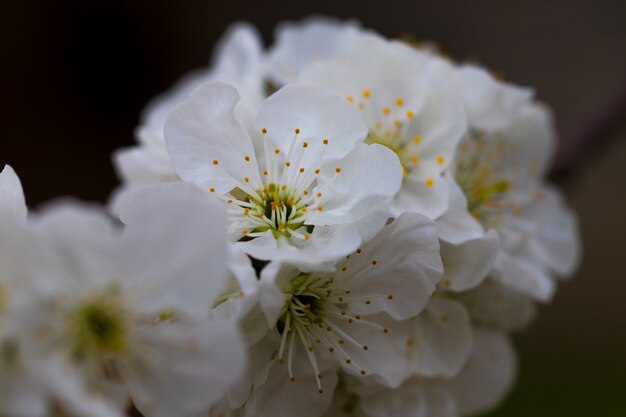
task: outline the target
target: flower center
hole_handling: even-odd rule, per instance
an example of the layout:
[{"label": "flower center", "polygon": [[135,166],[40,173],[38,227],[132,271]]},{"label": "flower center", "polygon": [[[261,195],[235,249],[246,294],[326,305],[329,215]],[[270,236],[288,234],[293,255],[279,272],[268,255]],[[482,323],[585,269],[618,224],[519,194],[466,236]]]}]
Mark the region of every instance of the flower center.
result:
[{"label": "flower center", "polygon": [[85,301],[70,313],[70,332],[74,356],[80,360],[92,358],[102,358],[121,355],[128,346],[128,323],[126,310],[122,306],[121,301],[116,292],[107,292],[95,296]]},{"label": "flower center", "polygon": [[[274,183],[269,183],[266,187],[256,192],[256,194],[247,196],[248,206],[243,211],[244,216],[248,217],[251,227],[244,236],[252,237],[257,234],[261,234],[267,231],[271,231],[275,237],[283,236],[290,237],[298,229],[304,225],[305,215],[309,207],[310,203],[305,197],[305,195],[300,195],[296,189],[283,185],[281,186]],[[236,202],[241,206],[241,201]]]},{"label": "flower center", "polygon": [[[329,139],[321,139],[316,143],[298,140],[300,129],[295,129],[294,136],[290,149],[286,154],[276,148],[272,148],[268,140],[264,138],[264,161],[255,162],[265,164],[257,169],[254,165],[255,158],[248,155],[243,155],[243,160],[250,165],[250,170],[245,173],[242,181],[237,179],[221,168],[219,160],[213,160],[213,166],[230,179],[235,188],[229,193],[220,197],[227,203],[231,232],[239,233],[242,239],[253,239],[271,231],[275,238],[284,237],[308,240],[313,229],[312,225],[306,225],[308,214],[314,210],[324,211],[321,203],[322,193],[314,190],[318,185],[316,180],[321,171],[317,166],[321,166]],[[335,176],[341,172],[341,167],[335,167]],[[262,135],[268,135],[267,129],[262,129]],[[215,192],[213,187],[208,191]]]},{"label": "flower center", "polygon": [[[361,325],[372,326],[388,334],[388,329],[377,324],[361,318],[359,314],[353,315],[348,312],[347,300],[354,297],[349,288],[340,288],[335,281],[335,277],[328,274],[315,274],[301,273],[291,280],[289,288],[285,291],[286,301],[277,324],[277,330],[281,337],[278,359],[279,364],[284,363],[286,358],[291,381],[295,381],[292,371],[292,363],[294,355],[294,345],[297,338],[305,349],[308,359],[315,373],[319,392],[322,393],[321,381],[322,375],[319,370],[315,351],[325,345],[330,353],[336,355],[343,361],[355,369],[357,373],[364,376],[368,373],[352,359],[349,350],[355,348],[367,351],[369,346],[360,343],[351,336],[348,331],[343,329],[345,325]],[[370,304],[370,300],[360,301]],[[340,270],[345,271],[346,267]]]},{"label": "flower center", "polygon": [[503,171],[512,168],[503,164],[512,150],[505,141],[496,137],[485,140],[485,132],[472,131],[467,139],[459,145],[455,175],[455,179],[467,198],[467,208],[471,215],[485,227],[497,227],[501,219],[503,210],[515,209],[515,205],[509,199],[512,181],[504,175]]}]

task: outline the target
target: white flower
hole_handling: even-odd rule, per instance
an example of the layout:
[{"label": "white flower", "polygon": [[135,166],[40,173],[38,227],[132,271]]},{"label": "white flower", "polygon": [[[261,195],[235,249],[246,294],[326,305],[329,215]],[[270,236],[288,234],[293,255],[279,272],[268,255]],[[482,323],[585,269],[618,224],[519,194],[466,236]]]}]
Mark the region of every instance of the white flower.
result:
[{"label": "white flower", "polygon": [[[555,288],[553,276],[568,276],[575,270],[580,254],[580,247],[575,217],[566,206],[559,192],[545,183],[542,178],[547,168],[554,142],[554,134],[550,112],[543,106],[528,102],[514,115],[506,126],[497,130],[482,129],[480,125],[474,125],[460,145],[453,174],[463,192],[474,230],[496,229],[500,242],[492,276],[509,287],[522,292],[535,299],[545,301],[551,297]],[[443,222],[450,220],[444,216]]]},{"label": "white flower", "polygon": [[347,376],[342,377],[342,382],[333,406],[328,412],[327,417],[342,415],[353,417],[452,417],[471,415],[487,411],[499,404],[512,385],[516,372],[516,359],[510,340],[504,333],[476,327],[472,329],[475,336],[475,341],[471,356],[462,371],[452,379],[413,377],[396,389],[391,389]]},{"label": "white flower", "polygon": [[434,219],[438,217],[448,208],[448,185],[441,177],[452,160],[456,146],[466,128],[466,121],[463,105],[454,91],[436,71],[437,67],[429,55],[420,53],[401,42],[387,41],[377,36],[364,34],[350,43],[350,48],[331,61],[322,61],[305,69],[298,79],[339,92],[359,111],[368,128],[367,143],[379,143],[394,151],[398,155],[403,167],[403,184],[394,201],[395,215],[407,211],[423,213]]},{"label": "white flower", "polygon": [[[272,263],[262,273],[260,302],[274,330],[261,344],[272,348],[253,365],[258,371],[250,377],[254,382],[254,390],[247,406],[247,416],[288,416],[296,414],[306,416],[318,416],[329,406],[338,368],[352,375],[393,387],[400,385],[407,376],[413,344],[407,342],[411,338],[414,317],[419,317],[442,274],[435,226],[426,217],[415,214],[404,214],[387,226],[373,239],[336,265],[336,272],[302,272],[296,268]],[[437,339],[438,334],[424,334]],[[420,349],[431,341],[425,340]]]},{"label": "white flower", "polygon": [[[394,153],[382,147],[360,144],[367,132],[357,112],[339,96],[310,86],[298,85],[284,87],[263,103],[256,118],[257,130],[250,135],[234,112],[238,97],[235,88],[213,81],[201,86],[171,112],[165,124],[166,144],[173,163],[182,179],[216,195],[228,206],[230,237],[249,255],[261,260],[290,260],[311,267],[340,258],[354,250],[364,238],[369,238],[383,226],[389,216],[387,206],[389,200],[398,190],[401,180],[401,168]],[[263,142],[263,150],[255,153],[253,137]]]},{"label": "white flower", "polygon": [[166,92],[153,99],[144,109],[140,126],[135,131],[139,145],[115,151],[113,162],[124,185],[131,187],[146,184],[174,181],[179,180],[175,170],[171,163],[164,145],[163,126],[166,116],[172,108],[183,100],[195,88],[205,82],[215,80],[227,82],[238,89],[243,98],[238,107],[239,114],[244,118],[256,110],[264,97],[263,73],[264,57],[260,38],[255,28],[245,23],[235,23],[228,29],[216,47],[212,65],[207,69],[197,70],[186,75]]},{"label": "white flower", "polygon": [[[224,211],[202,192],[179,183],[151,200],[138,201],[131,195],[122,198],[123,205],[134,209],[122,211],[126,226],[121,234],[99,210],[74,204],[58,204],[30,217],[27,223],[12,228],[12,234],[2,233],[2,256],[21,255],[9,270],[3,270],[1,285],[9,285],[6,304],[13,306],[8,327],[0,316],[0,344],[10,361],[0,363],[10,371],[11,397],[0,405],[9,416],[42,415],[59,412],[80,416],[123,416],[129,396],[146,416],[190,415],[204,409],[218,399],[241,374],[245,361],[242,343],[234,323],[212,321],[207,318],[210,303],[216,298],[226,279]],[[6,374],[3,367],[0,386]],[[20,332],[11,332],[17,326]]]}]

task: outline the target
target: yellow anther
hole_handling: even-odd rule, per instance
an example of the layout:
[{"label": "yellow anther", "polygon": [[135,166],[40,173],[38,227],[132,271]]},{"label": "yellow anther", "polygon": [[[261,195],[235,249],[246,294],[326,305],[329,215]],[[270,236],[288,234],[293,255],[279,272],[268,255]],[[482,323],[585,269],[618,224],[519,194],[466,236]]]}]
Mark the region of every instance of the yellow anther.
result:
[{"label": "yellow anther", "polygon": [[247,177],[245,177],[244,180],[244,182],[248,183],[249,182],[249,178]]},{"label": "yellow anther", "polygon": [[242,235],[245,236],[249,233],[248,229],[243,229],[242,231]]},{"label": "yellow anther", "polygon": [[286,187],[288,186],[284,185],[282,187],[281,185],[281,190],[284,191],[288,188]]},{"label": "yellow anther", "polygon": [[365,370],[361,370],[360,373],[361,375],[365,376],[367,374]]},{"label": "yellow anther", "polygon": [[374,260],[371,261],[371,264],[375,266],[378,262],[378,261],[374,259]]},{"label": "yellow anther", "polygon": [[317,209],[318,211],[322,212],[323,210],[323,206],[318,206]]},{"label": "yellow anther", "polygon": [[219,161],[217,160],[213,160],[213,165],[218,165],[219,163]]},{"label": "yellow anther", "polygon": [[351,96],[347,96],[346,98],[351,104],[353,101],[353,97]]},{"label": "yellow anther", "polygon": [[295,129],[295,133],[296,135],[300,134],[300,129],[298,128]]},{"label": "yellow anther", "polygon": [[268,173],[267,169],[264,169],[264,175],[267,176],[268,174]]},{"label": "yellow anther", "polygon": [[215,188],[212,188],[212,187],[208,190],[212,193],[216,192],[215,191]]},{"label": "yellow anther", "polygon": [[307,148],[308,146],[308,142],[303,142],[302,146],[304,147],[302,148]]},{"label": "yellow anther", "polygon": [[357,254],[360,254],[362,251],[361,247],[360,249],[359,247],[356,251]]},{"label": "yellow anther", "polygon": [[309,191],[305,189],[304,191],[303,189],[303,193],[305,196],[309,194]]},{"label": "yellow anther", "polygon": [[250,209],[246,208],[243,210],[243,214],[244,216],[248,216],[249,212],[249,210]]},{"label": "yellow anther", "polygon": [[233,200],[232,199],[228,199],[227,202],[227,204],[232,204],[233,202]]},{"label": "yellow anther", "polygon": [[304,173],[305,169],[306,168],[301,167],[299,170],[300,173]]},{"label": "yellow anther", "polygon": [[290,162],[288,161],[286,161],[285,164],[286,167],[290,167]]},{"label": "yellow anther", "polygon": [[393,294],[389,294],[387,297],[388,300],[393,300],[394,297]]},{"label": "yellow anther", "polygon": [[411,160],[413,164],[417,164],[419,161],[419,156],[417,155],[413,155],[411,158]]},{"label": "yellow anther", "polygon": [[320,173],[320,169],[318,167],[315,171],[316,174],[319,174]]},{"label": "yellow anther", "polygon": [[329,141],[328,139],[323,139],[323,143],[324,145],[328,145]]},{"label": "yellow anther", "polygon": [[389,115],[391,113],[391,109],[388,107],[384,107],[383,110],[383,114],[385,115]]},{"label": "yellow anther", "polygon": [[275,149],[274,152],[275,154],[279,154],[280,152],[280,150],[279,149]]},{"label": "yellow anther", "polygon": [[341,168],[339,167],[338,167],[335,169],[336,173],[340,173],[341,172]]},{"label": "yellow anther", "polygon": [[304,240],[307,241],[310,239],[310,236],[307,234],[304,235]]},{"label": "yellow anther", "polygon": [[371,93],[370,90],[366,89],[367,90],[364,90],[362,94],[365,99],[369,99],[371,97]]},{"label": "yellow anther", "polygon": [[262,128],[261,130],[262,134],[267,134],[267,129],[266,128]]},{"label": "yellow anther", "polygon": [[320,192],[319,192],[316,194],[317,198],[321,198],[322,197],[322,193]]},{"label": "yellow anther", "polygon": [[419,135],[415,135],[413,139],[413,143],[415,144],[419,144],[422,140],[421,136]]},{"label": "yellow anther", "polygon": [[414,116],[414,115],[413,111],[409,110],[406,112],[406,116],[408,119],[412,119]]},{"label": "yellow anther", "polygon": [[396,106],[400,107],[404,105],[404,99],[400,97],[398,98],[397,98],[395,102]]},{"label": "yellow anther", "polygon": [[432,187],[434,184],[434,179],[432,178],[427,178],[425,182],[425,183],[428,187]]},{"label": "yellow anther", "polygon": [[445,161],[445,158],[443,156],[439,155],[438,157],[437,155],[436,161],[439,165],[443,165]]}]

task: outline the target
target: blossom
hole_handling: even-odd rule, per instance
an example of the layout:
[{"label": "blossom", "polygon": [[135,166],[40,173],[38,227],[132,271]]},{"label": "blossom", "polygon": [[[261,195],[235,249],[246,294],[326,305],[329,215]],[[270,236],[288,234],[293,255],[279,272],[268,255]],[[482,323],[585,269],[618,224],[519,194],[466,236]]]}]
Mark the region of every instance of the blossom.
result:
[{"label": "blossom", "polygon": [[326,416],[344,415],[355,417],[410,417],[421,416],[454,417],[461,415],[471,415],[487,411],[500,402],[511,386],[516,374],[516,357],[508,337],[502,332],[476,327],[471,330],[475,336],[475,342],[469,359],[461,372],[453,378],[426,378],[417,376],[409,379],[401,386],[396,389],[390,389],[384,386],[369,384],[365,381],[342,375],[342,383],[332,406]]},{"label": "blossom", "polygon": [[236,111],[245,119],[248,114],[254,112],[264,97],[263,71],[264,67],[264,57],[260,38],[255,28],[248,24],[240,22],[231,25],[217,45],[212,64],[209,68],[194,71],[186,75],[166,92],[153,99],[144,109],[140,126],[134,131],[139,144],[135,146],[118,150],[113,154],[113,162],[124,185],[131,187],[147,184],[175,181],[180,181],[165,148],[163,133],[163,126],[166,116],[172,108],[183,100],[195,88],[205,82],[213,80],[221,80],[235,86],[243,97]]},{"label": "blossom", "polygon": [[[414,213],[401,216],[387,226],[374,238],[336,265],[336,272],[303,272],[292,266],[273,263],[263,270],[261,277],[261,305],[274,330],[260,343],[273,346],[256,364],[257,374],[250,376],[255,380],[253,392],[247,405],[247,416],[280,415],[292,415],[296,412],[312,416],[320,415],[330,403],[338,369],[355,376],[393,387],[400,385],[406,377],[413,345],[407,342],[411,334],[413,318],[419,317],[442,274],[435,226],[425,217]],[[432,341],[424,340],[424,346]],[[275,410],[278,402],[281,410]],[[302,404],[310,404],[303,410]]]},{"label": "blossom", "polygon": [[[534,299],[546,301],[553,295],[555,285],[552,276],[570,276],[577,264],[580,252],[576,218],[566,206],[559,192],[543,180],[549,163],[555,141],[551,113],[544,105],[532,102],[528,94],[522,94],[518,89],[488,78],[489,82],[476,82],[474,78],[490,76],[473,68],[460,68],[455,78],[459,89],[465,89],[474,100],[465,103],[475,109],[467,114],[474,115],[470,129],[460,144],[453,172],[471,216],[466,218],[468,226],[479,233],[488,228],[497,229],[500,245],[491,276],[508,287],[526,294]],[[509,109],[498,117],[489,117],[489,111],[497,113]]]},{"label": "blossom", "polygon": [[255,151],[252,138],[234,111],[238,98],[237,90],[225,84],[213,82],[202,85],[171,112],[165,124],[166,145],[173,163],[182,179],[192,183],[220,198],[228,208],[229,236],[248,254],[260,260],[289,260],[312,266],[339,259],[354,250],[364,238],[369,238],[384,225],[389,216],[386,205],[399,188],[401,180],[401,168],[394,153],[380,146],[362,144],[366,130],[357,112],[339,96],[310,86],[294,85],[285,87],[263,102],[256,119],[257,131],[251,133],[264,143],[262,151]]},{"label": "blossom", "polygon": [[[46,415],[60,411],[71,415],[122,416],[130,398],[146,416],[190,415],[209,406],[242,373],[245,356],[235,323],[208,320],[208,305],[218,294],[226,278],[224,219],[223,210],[202,192],[181,184],[150,201],[134,202],[132,212],[124,212],[125,229],[121,233],[99,209],[71,203],[58,203],[37,214],[30,215],[27,224],[1,223],[7,232],[2,234],[2,256],[20,255],[3,276],[2,287],[8,286],[3,304],[10,306],[10,315],[3,319],[0,335],[4,358],[1,385],[6,374],[12,385],[1,405],[10,416]],[[134,199],[130,194],[121,201]]]}]

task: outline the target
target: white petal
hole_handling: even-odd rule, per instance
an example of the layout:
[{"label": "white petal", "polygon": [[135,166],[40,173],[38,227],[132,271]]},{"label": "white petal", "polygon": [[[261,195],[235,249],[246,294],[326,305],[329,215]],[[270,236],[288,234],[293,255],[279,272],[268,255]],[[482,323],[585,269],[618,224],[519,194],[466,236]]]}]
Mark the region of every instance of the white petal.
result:
[{"label": "white petal", "polygon": [[36,241],[31,244],[31,249],[36,251],[37,262],[32,262],[33,276],[37,278],[36,290],[42,294],[55,295],[66,293],[70,289],[78,294],[96,287],[109,285],[115,265],[115,253],[117,249],[119,235],[110,220],[101,208],[80,203],[65,201],[59,201],[52,204],[31,217],[29,224],[36,237]]},{"label": "white petal", "polygon": [[516,145],[515,152],[515,156],[520,161],[526,161],[531,175],[536,176],[544,176],[553,158],[557,142],[556,131],[551,110],[545,105],[538,103],[532,103],[523,107],[516,117],[507,128],[504,133],[510,141]]},{"label": "white petal", "polygon": [[[403,320],[419,314],[430,298],[442,275],[443,269],[439,252],[439,243],[433,222],[424,216],[407,212],[382,229],[380,233],[371,241],[362,246],[360,253],[355,253],[337,266],[341,272],[344,266],[347,270],[336,275],[336,285],[351,289],[351,294],[344,297],[352,314],[369,314],[384,311],[396,319]],[[365,299],[371,303],[365,304]]]},{"label": "white petal", "polygon": [[464,366],[470,354],[472,346],[472,335],[469,315],[463,306],[459,303],[437,295],[430,302],[424,311],[414,319],[410,320],[413,332],[412,339],[412,371],[421,375],[433,377],[438,376],[450,377],[458,373]]},{"label": "white petal", "polygon": [[175,181],[179,179],[170,161],[163,144],[160,149],[146,146],[119,149],[113,153],[113,162],[119,177],[128,185],[133,186],[163,182]]},{"label": "white petal", "polygon": [[260,184],[258,168],[251,139],[244,126],[234,113],[234,109],[240,96],[233,87],[219,82],[209,82],[198,87],[181,103],[172,110],[165,122],[165,130],[166,146],[174,166],[182,179],[195,184],[206,190],[214,188],[217,193],[226,193],[237,186],[233,179],[243,185],[244,177],[248,177],[252,184]]},{"label": "white petal", "polygon": [[454,179],[452,175],[446,175],[444,180],[448,183],[450,192],[448,208],[444,214],[437,219],[437,226],[440,238],[445,241],[452,244],[458,244],[466,241],[483,237],[484,233],[483,227],[478,222],[468,211],[468,205],[466,197]]},{"label": "white petal", "polygon": [[484,412],[494,407],[502,400],[513,384],[516,374],[516,359],[514,350],[508,337],[502,332],[474,328],[475,342],[471,357],[463,370],[447,384],[452,391],[461,414],[466,415]]},{"label": "white petal", "polygon": [[138,379],[130,381],[131,394],[139,410],[147,417],[170,417],[176,415],[185,416],[204,411],[225,394],[226,390],[242,376],[246,363],[242,342],[234,325],[229,323],[212,322],[204,320],[181,320],[176,323],[164,323],[146,329],[142,339],[145,344],[134,364],[134,370]]},{"label": "white petal", "polygon": [[500,251],[497,257],[492,274],[494,278],[511,288],[526,294],[536,300],[546,302],[551,299],[556,289],[556,284],[545,269],[528,259],[518,254],[517,256]]},{"label": "white petal", "polygon": [[[318,155],[323,152],[324,159],[343,157],[367,136],[367,130],[358,112],[339,94],[308,85],[290,85],[281,89],[266,100],[260,108],[256,124],[259,131],[266,128],[267,132],[263,139],[272,141],[278,149],[288,156],[292,147],[298,151],[302,150],[302,158],[298,166],[310,171],[320,167]],[[307,147],[303,148],[303,142],[307,142]],[[325,140],[329,141],[327,145],[323,145]],[[295,134],[297,128],[299,133]]]},{"label": "white petal", "polygon": [[430,416],[428,407],[428,403],[423,390],[419,383],[410,381],[393,390],[383,389],[373,390],[373,392],[361,393],[359,400],[359,407],[368,417],[425,417]]},{"label": "white petal", "polygon": [[576,270],[580,262],[582,249],[578,228],[578,221],[576,215],[567,207],[563,197],[559,191],[551,187],[544,187],[541,200],[524,209],[522,217],[531,221],[534,227],[530,233],[531,237],[529,244],[533,256],[540,260],[561,276],[568,277]]},{"label": "white petal", "polygon": [[441,177],[435,175],[431,176],[427,173],[433,171],[432,168],[419,172],[420,176],[417,178],[418,171],[414,175],[417,177],[410,176],[405,177],[402,186],[393,203],[393,213],[397,215],[404,212],[411,212],[424,214],[433,219],[436,219],[445,212],[448,206],[449,198],[449,183]]},{"label": "white petal", "polygon": [[519,112],[532,98],[533,93],[531,89],[523,88],[510,84],[496,81],[489,73],[482,68],[469,65],[465,65],[455,70],[454,81],[467,109],[470,123],[473,127],[487,129],[500,129],[508,125]]},{"label": "white petal", "polygon": [[0,171],[0,212],[4,215],[14,216],[15,220],[21,222],[25,222],[28,210],[26,206],[25,199],[20,180],[19,178],[11,166],[5,165],[2,171]]},{"label": "white petal", "polygon": [[125,230],[121,256],[125,257],[123,267],[128,272],[122,284],[135,295],[135,307],[147,313],[161,312],[158,309],[179,309],[183,311],[204,314],[224,286],[226,276],[226,221],[223,205],[210,195],[191,185],[179,183],[146,186],[130,191],[120,202],[119,210],[121,219],[127,226]]},{"label": "white petal", "polygon": [[[311,214],[308,220],[309,224],[320,225],[335,224],[352,222],[364,218],[374,211],[376,212],[389,203],[391,198],[398,192],[402,179],[402,168],[395,153],[381,145],[370,145],[360,144],[344,158],[323,169],[318,180],[320,184],[316,191],[322,194],[320,200],[323,210]],[[390,215],[383,215],[381,219],[381,227]]]},{"label": "white petal", "polygon": [[492,269],[500,248],[498,235],[495,230],[489,230],[486,235],[455,245],[441,241],[441,255],[443,260],[445,275],[443,282],[444,288],[456,291],[464,291],[479,285]]},{"label": "white petal", "polygon": [[470,291],[456,295],[456,299],[464,304],[474,321],[491,326],[495,326],[510,331],[518,330],[529,324],[533,320],[536,315],[536,306],[533,300],[528,296],[521,292],[511,288],[493,279],[488,278],[476,288]]},{"label": "white petal", "polygon": [[303,271],[321,271],[334,269],[333,264],[339,259],[354,251],[362,241],[358,231],[353,225],[344,224],[330,227],[316,226],[308,241],[301,241],[294,238],[289,240],[283,236],[276,240],[271,232],[246,242],[237,242],[244,252],[255,258],[262,260],[271,260],[277,262],[284,262],[296,265]]},{"label": "white petal", "polygon": [[[348,342],[341,345],[351,362],[347,363],[345,356],[336,351],[333,354],[342,367],[344,371],[355,376],[393,388],[400,386],[409,374],[409,360],[407,354],[407,341],[410,337],[410,330],[408,323],[397,321],[382,313],[374,315],[368,315],[359,320],[354,320],[351,324],[344,320],[329,320],[333,328],[340,329],[359,344]],[[361,320],[378,325],[378,327],[361,322]],[[366,371],[364,376],[361,372]]]},{"label": "white petal", "polygon": [[301,71],[315,62],[331,58],[345,51],[353,40],[357,36],[360,25],[353,21],[343,21],[322,17],[313,17],[300,22],[284,22],[278,25],[275,34],[276,41],[269,55],[269,65],[272,77],[280,83],[286,83],[294,80]]},{"label": "white petal", "polygon": [[213,61],[214,67],[211,71],[209,77],[214,80],[222,81],[236,87],[242,96],[242,102],[254,109],[262,102],[264,94],[264,84],[262,73],[264,61],[262,40],[255,27],[245,22],[236,22],[229,27],[215,47],[216,52]]},{"label": "white petal", "polygon": [[247,404],[246,417],[292,417],[296,415],[300,417],[317,417],[321,415],[329,408],[338,378],[335,370],[322,367],[320,370],[323,374],[322,384],[323,394],[319,393],[314,372],[302,348],[299,346],[293,361],[293,374],[295,379],[292,383],[289,376],[287,364],[274,363],[264,383],[256,388]]}]

